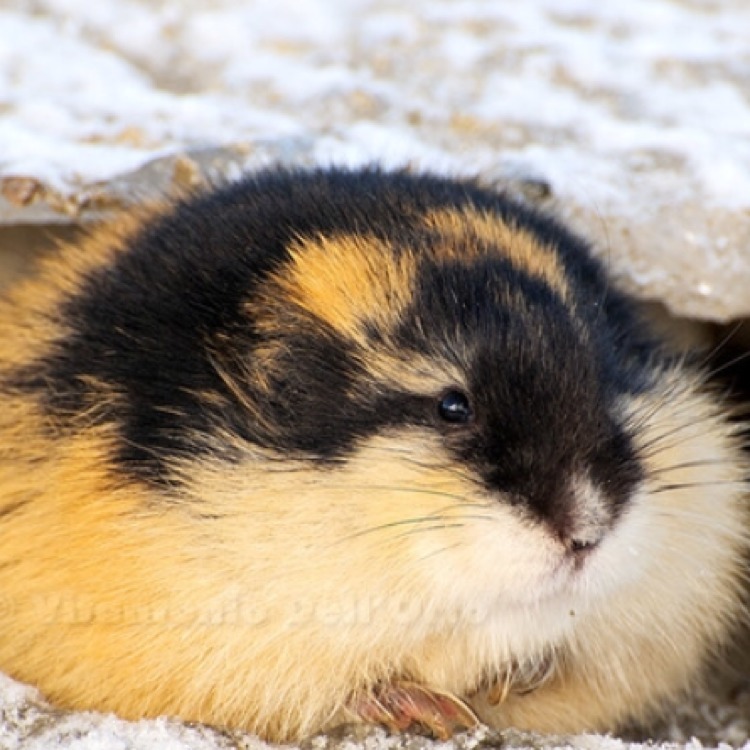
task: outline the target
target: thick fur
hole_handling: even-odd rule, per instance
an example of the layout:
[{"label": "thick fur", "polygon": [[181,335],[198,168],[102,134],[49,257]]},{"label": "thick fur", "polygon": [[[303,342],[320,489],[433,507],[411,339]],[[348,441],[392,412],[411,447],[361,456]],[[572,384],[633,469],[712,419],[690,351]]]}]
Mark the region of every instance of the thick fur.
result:
[{"label": "thick fur", "polygon": [[[131,718],[164,714],[248,729],[278,741],[298,738],[345,720],[353,700],[393,680],[409,680],[465,698],[489,724],[550,731],[613,730],[628,720],[645,718],[681,693],[742,615],[743,556],[748,548],[745,458],[721,400],[707,387],[701,372],[654,341],[627,298],[614,290],[584,243],[556,222],[469,182],[375,171],[275,171],[121,219],[50,261],[0,307],[0,588],[3,598],[0,668],[39,687],[64,707],[112,710]],[[456,391],[469,401],[466,420],[445,420],[440,403]],[[508,697],[493,706],[498,683]]]}]

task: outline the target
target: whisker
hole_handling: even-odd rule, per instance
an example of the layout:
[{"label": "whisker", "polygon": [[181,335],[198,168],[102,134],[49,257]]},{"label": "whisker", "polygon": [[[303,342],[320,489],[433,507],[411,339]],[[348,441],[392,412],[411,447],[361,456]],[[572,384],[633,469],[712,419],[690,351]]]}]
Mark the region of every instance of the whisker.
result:
[{"label": "whisker", "polygon": [[[382,446],[368,446],[368,451],[380,452],[392,455],[397,455],[411,465],[426,469],[436,470],[457,476],[470,482],[476,485],[477,479],[471,473],[457,467],[442,463],[434,463],[413,457],[407,450],[396,448],[389,448]],[[358,460],[363,458],[359,455]]]},{"label": "whisker", "polygon": [[468,525],[467,521],[479,520],[493,522],[496,520],[492,516],[477,514],[467,514],[459,517],[450,519],[450,523],[446,521],[440,523],[436,523],[432,526],[422,526],[405,531],[398,535],[399,538],[421,533],[425,530],[436,530],[450,528],[462,528]]},{"label": "whisker", "polygon": [[695,460],[674,464],[648,472],[649,478],[654,478],[670,472],[684,469],[705,467],[712,466],[737,466],[737,459],[697,459]]},{"label": "whisker", "polygon": [[459,494],[443,490],[422,488],[418,486],[403,487],[384,485],[367,485],[366,490],[373,490],[389,492],[403,492],[422,495],[449,498],[458,500],[462,500],[464,496]]},{"label": "whisker", "polygon": [[743,351],[742,353],[727,361],[722,363],[716,367],[707,371],[706,374],[707,379],[714,378],[726,370],[729,369],[750,357],[750,351]]},{"label": "whisker", "polygon": [[[684,414],[695,406],[693,402],[689,397],[691,393],[685,393],[684,389],[674,386],[665,393],[646,410],[641,409],[636,414],[630,415],[626,422],[627,426],[633,434],[637,434],[663,410],[669,409],[669,421],[675,423],[673,431],[678,431],[694,425],[694,420],[683,420]],[[671,430],[658,436],[653,440],[657,441],[672,434]],[[714,414],[706,414],[705,419],[714,419]],[[675,400],[682,400],[682,409],[679,404],[675,407]],[[646,443],[641,447],[649,448],[653,441]]]},{"label": "whisker", "polygon": [[652,448],[657,447],[659,451],[647,455],[658,455],[659,452],[676,447],[692,439],[692,435],[687,437],[683,440],[669,444],[665,447],[660,445],[663,441],[670,437],[677,435],[685,430],[695,428],[696,422],[686,422],[658,435],[652,439],[640,445],[641,452],[647,452]]},{"label": "whisker", "polygon": [[451,523],[445,522],[435,523],[431,526],[425,525],[410,529],[399,534],[394,538],[405,538],[426,532],[449,529],[463,528],[467,525],[466,523],[452,522]]},{"label": "whisker", "polygon": [[708,365],[731,340],[743,326],[743,321],[739,320],[735,324],[724,337],[709,350],[704,355],[698,363],[698,367],[702,369]]},{"label": "whisker", "polygon": [[655,514],[662,518],[670,521],[679,520],[690,520],[690,524],[685,530],[678,526],[674,527],[669,535],[672,540],[677,537],[690,538],[702,535],[708,522],[713,530],[717,530],[730,537],[750,537],[750,530],[738,529],[732,522],[717,522],[704,513],[689,511],[682,508],[671,510],[663,510]]},{"label": "whisker", "polygon": [[[653,459],[663,454],[674,450],[694,439],[694,436],[690,435],[661,444],[660,439],[652,441],[646,450],[641,450],[639,454],[643,459]],[[730,429],[727,434],[730,436],[734,435],[739,439],[740,433]],[[677,434],[677,430],[671,433],[673,435]],[[664,439],[670,436],[665,434]]]},{"label": "whisker", "polygon": [[455,500],[453,504],[436,509],[434,513],[439,513],[449,509],[481,508],[486,509],[490,506],[486,503],[478,502],[458,493],[432,488],[421,487],[417,485],[411,486],[385,485],[366,485],[359,488],[350,484],[326,482],[323,489],[330,491],[344,491],[348,493],[353,493],[360,489],[367,492],[380,492],[384,493],[424,495]]},{"label": "whisker", "polygon": [[408,535],[412,531],[416,533],[425,530],[433,530],[465,526],[465,521],[471,520],[494,521],[493,517],[487,514],[463,514],[455,516],[445,516],[435,513],[422,516],[417,516],[381,524],[354,532],[343,537],[341,541],[358,538],[378,532],[407,527],[413,527],[394,538]]},{"label": "whisker", "polygon": [[720,480],[716,481],[703,481],[693,482],[675,483],[658,486],[651,490],[651,494],[657,494],[663,492],[698,488],[703,487],[736,486],[738,489],[747,486],[747,483],[741,480]]},{"label": "whisker", "polygon": [[435,519],[433,515],[421,517],[414,517],[386,523],[359,530],[343,537],[341,541],[353,539],[368,535],[380,531],[398,528],[404,526],[414,525],[422,523],[433,523]]},{"label": "whisker", "polygon": [[442,547],[424,555],[417,559],[421,562],[423,561],[457,548],[464,545],[460,541],[453,544]]}]

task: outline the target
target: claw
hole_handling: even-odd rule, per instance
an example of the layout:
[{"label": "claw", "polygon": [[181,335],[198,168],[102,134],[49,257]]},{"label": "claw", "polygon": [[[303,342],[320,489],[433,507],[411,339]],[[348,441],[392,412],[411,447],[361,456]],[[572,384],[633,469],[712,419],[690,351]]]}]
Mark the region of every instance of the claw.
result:
[{"label": "claw", "polygon": [[530,693],[538,689],[551,679],[555,670],[555,664],[551,657],[547,657],[539,662],[530,669],[524,671],[520,670],[517,665],[512,665],[490,683],[486,699],[489,704],[495,706],[505,701],[511,692],[522,696]]},{"label": "claw", "polygon": [[357,718],[368,723],[380,724],[395,732],[401,732],[413,726],[417,725],[441,740],[447,739],[457,732],[477,726],[479,721],[471,708],[461,700],[450,694],[430,689],[415,683],[404,681],[379,686],[372,692],[354,699],[348,708]]},{"label": "claw", "polygon": [[513,674],[511,670],[508,670],[492,684],[487,694],[487,700],[490,705],[496,706],[504,702],[507,698],[511,690],[513,683]]}]

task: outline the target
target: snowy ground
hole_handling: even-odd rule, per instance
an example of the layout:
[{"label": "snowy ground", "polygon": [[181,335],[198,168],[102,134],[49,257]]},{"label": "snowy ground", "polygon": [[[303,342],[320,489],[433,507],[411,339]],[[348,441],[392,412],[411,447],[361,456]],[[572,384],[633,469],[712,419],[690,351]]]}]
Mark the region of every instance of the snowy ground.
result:
[{"label": "snowy ground", "polygon": [[[85,221],[172,187],[274,161],[356,163],[373,161],[469,174],[511,185],[565,214],[593,239],[626,285],[644,296],[664,299],[675,311],[719,321],[750,314],[750,2],[739,0],[229,0],[0,0],[0,225]],[[14,683],[0,682],[0,748],[172,748],[259,747],[258,742],[167,722],[128,724],[107,717],[59,715]],[[722,702],[715,699],[688,705],[661,736],[681,742],[695,732],[709,745],[724,741],[750,748],[750,694]],[[622,750],[617,739],[576,738],[575,745],[600,750]],[[378,733],[359,746],[391,748]],[[552,738],[534,745],[559,746]]]},{"label": "snowy ground", "polygon": [[[637,742],[608,736],[592,735],[545,737],[510,731],[499,733],[482,728],[448,742],[441,742],[410,734],[390,735],[379,729],[352,728],[306,740],[299,749],[282,747],[282,750],[573,750],[699,750],[710,748],[750,750],[750,689],[733,706],[723,705],[713,697],[685,707],[675,721],[661,728],[659,744],[643,739]],[[207,727],[183,724],[166,718],[151,721],[127,722],[110,715],[60,712],[46,704],[36,691],[0,675],[0,749],[5,750],[168,750],[276,750],[271,746],[252,736],[237,732],[223,732]]]}]

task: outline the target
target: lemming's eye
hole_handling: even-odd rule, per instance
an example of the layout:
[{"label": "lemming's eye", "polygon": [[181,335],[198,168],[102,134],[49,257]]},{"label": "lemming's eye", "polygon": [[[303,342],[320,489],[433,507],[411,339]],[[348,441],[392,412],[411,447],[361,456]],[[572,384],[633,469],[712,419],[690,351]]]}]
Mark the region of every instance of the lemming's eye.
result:
[{"label": "lemming's eye", "polygon": [[444,421],[453,424],[465,424],[471,421],[473,417],[473,412],[467,395],[458,390],[449,390],[442,395],[438,403],[438,415]]}]

